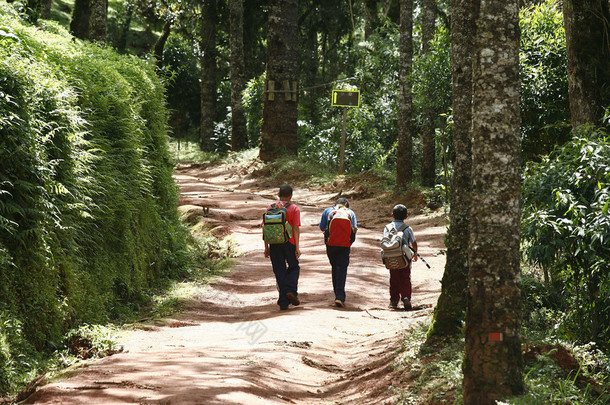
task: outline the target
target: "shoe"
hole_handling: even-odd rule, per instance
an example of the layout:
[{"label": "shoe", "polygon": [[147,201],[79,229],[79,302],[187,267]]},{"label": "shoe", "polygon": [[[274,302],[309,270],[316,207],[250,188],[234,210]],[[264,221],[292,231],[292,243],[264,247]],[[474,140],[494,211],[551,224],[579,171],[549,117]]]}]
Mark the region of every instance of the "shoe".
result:
[{"label": "shoe", "polygon": [[341,299],[336,299],[334,303],[335,303],[335,306],[341,308],[345,307],[344,301],[340,300]]},{"label": "shoe", "polygon": [[280,306],[280,310],[288,310],[289,307],[287,306]]},{"label": "shoe", "polygon": [[292,305],[296,306],[300,305],[300,301],[297,296],[293,293],[290,293],[290,292],[286,294],[286,298],[289,300]]},{"label": "shoe", "polygon": [[390,302],[390,307],[394,309],[397,309],[398,307],[398,302]]},{"label": "shoe", "polygon": [[405,298],[403,299],[404,309],[407,311],[412,309],[412,306],[410,300],[407,298]]}]

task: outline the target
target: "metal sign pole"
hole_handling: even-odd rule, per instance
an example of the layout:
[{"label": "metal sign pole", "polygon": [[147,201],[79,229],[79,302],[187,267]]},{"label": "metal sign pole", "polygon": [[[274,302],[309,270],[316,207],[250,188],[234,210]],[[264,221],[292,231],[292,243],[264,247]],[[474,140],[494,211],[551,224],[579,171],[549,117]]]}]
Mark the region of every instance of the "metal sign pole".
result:
[{"label": "metal sign pole", "polygon": [[343,174],[344,168],[344,157],[345,153],[346,135],[347,108],[343,108],[343,115],[342,132],[340,148],[340,161],[339,174]]}]

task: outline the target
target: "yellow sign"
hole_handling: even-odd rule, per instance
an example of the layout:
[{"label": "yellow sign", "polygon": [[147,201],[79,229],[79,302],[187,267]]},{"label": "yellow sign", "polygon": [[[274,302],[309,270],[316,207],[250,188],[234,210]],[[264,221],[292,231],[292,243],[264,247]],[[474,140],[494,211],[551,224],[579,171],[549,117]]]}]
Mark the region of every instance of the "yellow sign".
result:
[{"label": "yellow sign", "polygon": [[331,105],[341,107],[360,107],[360,91],[332,90],[332,101]]}]

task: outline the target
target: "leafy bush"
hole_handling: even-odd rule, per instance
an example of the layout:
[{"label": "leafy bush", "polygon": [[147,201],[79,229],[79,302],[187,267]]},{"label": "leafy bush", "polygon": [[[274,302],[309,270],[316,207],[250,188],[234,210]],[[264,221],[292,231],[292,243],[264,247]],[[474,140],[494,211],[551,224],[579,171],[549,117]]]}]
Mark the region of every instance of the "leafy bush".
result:
[{"label": "leafy bush", "polygon": [[543,269],[548,287],[555,291],[560,300],[558,308],[566,311],[567,316],[560,327],[566,335],[573,335],[586,342],[591,339],[606,347],[610,338],[610,283],[610,243],[610,138],[601,130],[581,128],[572,141],[557,149],[539,163],[528,165],[525,171],[523,190],[523,228],[524,252],[527,260]]},{"label": "leafy bush", "polygon": [[[54,22],[42,22],[40,29],[24,24],[9,6],[0,4],[0,147],[0,312],[4,321],[0,323],[1,359],[17,359],[29,344],[39,352],[61,347],[63,333],[85,322],[103,322],[136,309],[147,299],[147,291],[168,279],[186,274],[190,265],[187,244],[188,231],[179,219],[177,211],[177,188],[172,178],[173,166],[168,149],[167,125],[168,113],[164,99],[164,90],[152,64],[134,57],[120,56],[110,50],[76,40]],[[0,376],[0,387],[10,386],[12,379],[5,369]],[[17,324],[20,332],[19,341],[14,337]]]},{"label": "leafy bush", "polygon": [[521,130],[523,142],[522,147],[525,160],[535,159],[540,155],[548,154],[554,146],[566,142],[569,138],[569,117],[566,44],[565,33],[561,6],[554,1],[548,0],[539,5],[523,8],[520,13],[521,38],[520,57],[521,103],[522,119]]},{"label": "leafy bush", "polygon": [[248,144],[252,146],[258,146],[261,134],[262,118],[264,85],[265,79],[265,73],[260,76],[250,80],[247,84],[243,94],[243,102],[247,124]]},{"label": "leafy bush", "polygon": [[174,137],[193,140],[198,139],[198,130],[200,122],[201,109],[199,75],[200,71],[198,57],[200,53],[196,41],[191,41],[180,35],[176,34],[169,37],[163,52],[163,60],[164,66],[168,73],[167,98],[168,104],[172,111],[170,122],[174,133]]}]

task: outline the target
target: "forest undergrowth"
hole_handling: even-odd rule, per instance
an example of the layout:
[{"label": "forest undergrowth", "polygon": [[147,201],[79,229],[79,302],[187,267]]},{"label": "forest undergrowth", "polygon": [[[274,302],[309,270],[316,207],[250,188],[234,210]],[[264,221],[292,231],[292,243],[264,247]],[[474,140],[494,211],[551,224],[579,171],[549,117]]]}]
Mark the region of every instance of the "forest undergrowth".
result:
[{"label": "forest undergrowth", "polygon": [[[530,315],[523,324],[526,393],[522,396],[505,400],[504,404],[604,404],[610,402],[610,358],[592,343],[578,344],[557,333],[564,314],[560,311],[554,311],[540,307],[540,295],[535,292],[542,281],[538,270],[528,267],[523,270],[524,297],[523,306]],[[121,322],[102,325],[85,325],[66,334],[66,346],[43,361],[39,361],[36,370],[29,370],[12,389],[13,396],[44,374],[50,379],[83,358],[102,357],[120,351],[115,341],[122,328],[129,328],[135,322],[145,320],[151,323],[179,312],[183,304],[196,295],[211,278],[231,269],[231,258],[235,255],[230,238],[217,238],[209,229],[199,226],[197,219],[184,212],[183,219],[191,231],[192,254],[197,255],[200,271],[183,280],[172,282],[150,296],[147,305]],[[463,348],[463,336],[428,338],[429,319],[404,332],[402,347],[392,365],[400,383],[390,388],[397,395],[401,404],[461,404],[461,391]],[[405,198],[405,194],[396,195],[390,175],[382,170],[374,170],[357,174],[340,175],[317,164],[304,162],[293,158],[267,164],[257,159],[257,149],[223,156],[204,154],[195,150],[187,151],[182,148],[180,157],[176,152],[176,143],[171,143],[170,150],[177,164],[192,164],[208,166],[223,165],[228,172],[257,178],[259,182],[273,184],[280,180],[289,182],[297,187],[330,191],[336,189],[348,190],[354,197],[378,198],[381,205]],[[408,195],[424,212],[428,209],[425,192],[412,190]]]},{"label": "forest undergrowth", "polygon": [[[522,266],[523,288],[523,309],[526,314],[522,332],[524,337],[523,352],[525,364],[524,376],[526,392],[521,396],[504,400],[506,404],[605,404],[610,402],[610,359],[605,347],[584,340],[565,332],[566,312],[557,306],[553,309],[543,303],[551,293],[544,286],[543,273],[539,267],[528,265],[525,260]],[[406,200],[421,213],[439,210],[447,215],[449,209],[441,191],[415,187],[409,191],[396,193],[393,174],[382,169],[374,169],[359,173],[338,175],[334,169],[322,166],[317,162],[307,162],[302,159],[288,158],[266,164],[257,159],[257,149],[227,155],[209,160],[208,156],[191,147],[190,152],[182,149],[183,163],[191,159],[209,161],[211,165],[222,164],[235,174],[255,177],[261,182],[275,184],[279,181],[288,182],[297,187],[325,191],[345,190],[353,198],[377,199],[380,206]],[[399,395],[401,404],[458,404],[462,402],[461,390],[464,336],[442,337],[428,336],[429,319],[406,331],[401,350],[394,360],[394,370],[399,376],[400,383],[390,389]],[[176,144],[172,143],[171,149],[176,152]]]}]

